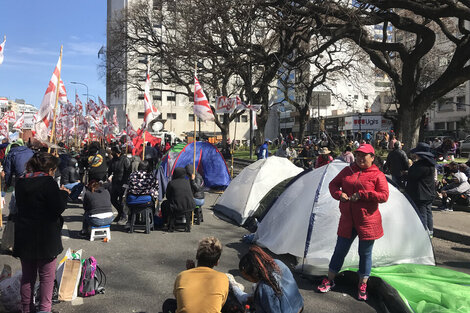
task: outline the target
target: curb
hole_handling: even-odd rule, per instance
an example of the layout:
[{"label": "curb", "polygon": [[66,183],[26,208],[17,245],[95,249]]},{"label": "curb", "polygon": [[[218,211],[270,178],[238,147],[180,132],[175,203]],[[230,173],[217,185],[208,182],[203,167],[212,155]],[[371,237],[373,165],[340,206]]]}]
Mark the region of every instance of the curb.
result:
[{"label": "curb", "polygon": [[434,227],[433,232],[433,236],[442,239],[454,242],[462,243],[466,245],[470,245],[470,234],[464,233],[459,233],[452,230],[440,228],[438,227]]}]

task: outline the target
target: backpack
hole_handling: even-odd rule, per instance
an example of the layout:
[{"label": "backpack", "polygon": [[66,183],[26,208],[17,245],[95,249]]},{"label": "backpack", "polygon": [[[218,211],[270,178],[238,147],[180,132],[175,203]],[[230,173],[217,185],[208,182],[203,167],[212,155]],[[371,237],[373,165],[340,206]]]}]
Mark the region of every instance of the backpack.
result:
[{"label": "backpack", "polygon": [[94,257],[90,255],[90,257],[84,260],[82,267],[82,272],[79,284],[79,290],[78,292],[79,296],[84,297],[94,296],[96,294],[103,294],[105,290],[106,281],[106,277],[103,271],[99,267]]}]

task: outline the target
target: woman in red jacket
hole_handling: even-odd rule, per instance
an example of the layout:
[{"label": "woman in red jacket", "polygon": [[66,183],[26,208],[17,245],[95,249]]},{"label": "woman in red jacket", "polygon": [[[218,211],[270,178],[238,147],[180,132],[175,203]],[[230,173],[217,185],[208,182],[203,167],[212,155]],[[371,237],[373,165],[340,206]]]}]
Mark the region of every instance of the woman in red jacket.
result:
[{"label": "woman in red jacket", "polygon": [[359,236],[359,279],[358,300],[367,300],[367,283],[372,265],[372,249],[375,240],[383,236],[382,220],[378,205],[387,201],[389,194],[388,184],[384,174],[373,164],[375,151],[371,144],[361,144],[355,152],[356,156],[355,163],[343,169],[329,184],[330,192],[333,198],[340,201],[340,210],[341,214],[337,233],[338,237],[334,253],[330,261],[328,275],[317,288],[319,292],[328,292],[334,285],[334,278],[341,269],[345,258],[355,237]]}]

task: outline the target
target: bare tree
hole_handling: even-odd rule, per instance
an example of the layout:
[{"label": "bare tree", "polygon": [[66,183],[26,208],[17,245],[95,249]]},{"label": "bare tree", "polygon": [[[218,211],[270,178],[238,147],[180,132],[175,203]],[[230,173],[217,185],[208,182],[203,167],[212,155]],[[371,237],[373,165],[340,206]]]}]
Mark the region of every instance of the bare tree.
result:
[{"label": "bare tree", "polygon": [[[394,86],[395,95],[399,104],[397,125],[397,132],[407,148],[415,146],[418,140],[421,119],[427,108],[436,100],[470,79],[470,31],[468,25],[470,18],[470,3],[465,0],[460,1],[454,0],[357,0],[352,6],[349,1],[339,0],[320,1],[294,0],[295,12],[301,16],[314,16],[321,25],[321,32],[334,38],[350,38],[364,50],[376,66],[387,74]],[[444,38],[448,48],[446,49],[449,62],[441,65],[441,70],[434,70],[433,76],[427,75],[425,70],[430,61],[428,57],[439,44],[435,39],[439,36]],[[403,41],[387,41],[387,30],[391,25],[396,32],[403,34]],[[384,35],[381,40],[374,38],[370,30],[374,25],[382,25]],[[272,5],[279,5],[279,1],[275,1]]]},{"label": "bare tree", "polygon": [[[279,76],[279,88],[284,96],[284,100],[295,107],[298,112],[299,130],[297,137],[301,143],[304,136],[305,128],[310,117],[309,113],[312,106],[316,103],[314,97],[316,89],[320,87],[324,90],[330,91],[336,80],[347,80],[363,72],[363,68],[366,62],[366,56],[354,43],[349,40],[341,40],[336,42],[328,43],[328,40],[321,36],[313,36],[308,44],[304,44],[297,48],[295,52],[296,56],[293,60],[294,62],[287,61]],[[341,95],[333,94],[334,97],[341,97]],[[291,94],[293,90],[295,94],[295,98]],[[325,44],[327,49],[322,49]],[[321,53],[315,53],[321,50]]]}]

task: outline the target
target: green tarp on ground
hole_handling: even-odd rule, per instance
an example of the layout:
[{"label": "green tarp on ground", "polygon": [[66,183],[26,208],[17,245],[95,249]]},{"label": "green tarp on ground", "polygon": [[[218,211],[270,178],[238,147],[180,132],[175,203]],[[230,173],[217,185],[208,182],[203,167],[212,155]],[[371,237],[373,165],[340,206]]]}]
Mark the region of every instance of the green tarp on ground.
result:
[{"label": "green tarp on ground", "polygon": [[403,264],[393,266],[373,268],[370,276],[375,276],[380,278],[396,289],[403,299],[409,305],[411,312],[422,313],[431,313],[439,312],[444,313],[457,312],[461,313],[466,312],[470,312],[470,275],[460,272],[435,266],[431,266],[412,264]]}]

